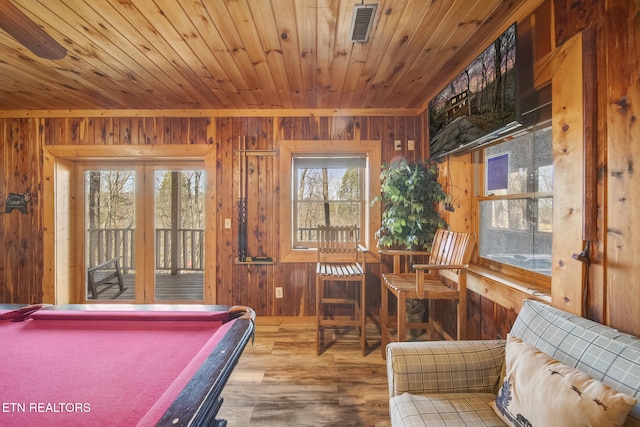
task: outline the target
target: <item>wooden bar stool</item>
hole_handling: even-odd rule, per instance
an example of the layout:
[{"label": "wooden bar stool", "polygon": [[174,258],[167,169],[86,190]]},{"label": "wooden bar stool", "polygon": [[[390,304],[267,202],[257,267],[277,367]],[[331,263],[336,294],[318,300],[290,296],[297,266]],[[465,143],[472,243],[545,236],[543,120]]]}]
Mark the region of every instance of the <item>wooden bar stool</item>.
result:
[{"label": "wooden bar stool", "polygon": [[[319,226],[317,230],[318,234],[318,257],[316,277],[316,352],[319,356],[324,349],[324,329],[355,328],[358,333],[363,357],[365,355],[367,346],[365,330],[365,321],[366,317],[365,304],[366,265],[365,254],[368,250],[359,244],[359,228],[355,226]],[[344,283],[344,295],[339,296],[327,294],[327,282]],[[338,315],[334,309],[337,306],[353,306],[353,316]]]}]

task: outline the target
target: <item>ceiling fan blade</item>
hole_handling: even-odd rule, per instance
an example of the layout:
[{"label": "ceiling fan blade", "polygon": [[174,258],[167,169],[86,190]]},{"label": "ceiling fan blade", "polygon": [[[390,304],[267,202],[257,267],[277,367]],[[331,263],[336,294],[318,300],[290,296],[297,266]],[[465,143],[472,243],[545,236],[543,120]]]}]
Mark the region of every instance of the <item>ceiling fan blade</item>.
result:
[{"label": "ceiling fan blade", "polygon": [[36,55],[45,59],[55,60],[64,58],[67,54],[67,50],[55,40],[51,37],[40,27],[8,0],[0,0],[0,28],[4,29],[7,33]]}]

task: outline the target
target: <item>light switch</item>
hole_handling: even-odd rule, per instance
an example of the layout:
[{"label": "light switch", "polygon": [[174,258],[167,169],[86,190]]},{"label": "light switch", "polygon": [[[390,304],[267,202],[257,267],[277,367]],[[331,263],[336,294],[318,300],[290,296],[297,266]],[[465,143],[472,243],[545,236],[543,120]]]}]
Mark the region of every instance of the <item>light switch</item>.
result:
[{"label": "light switch", "polygon": [[224,221],[224,228],[227,229],[231,229],[231,219],[229,218],[225,218]]},{"label": "light switch", "polygon": [[402,149],[402,144],[401,140],[395,140],[395,150],[398,151]]},{"label": "light switch", "polygon": [[415,143],[413,139],[409,140],[408,141],[407,149],[410,151],[414,151],[414,145]]}]

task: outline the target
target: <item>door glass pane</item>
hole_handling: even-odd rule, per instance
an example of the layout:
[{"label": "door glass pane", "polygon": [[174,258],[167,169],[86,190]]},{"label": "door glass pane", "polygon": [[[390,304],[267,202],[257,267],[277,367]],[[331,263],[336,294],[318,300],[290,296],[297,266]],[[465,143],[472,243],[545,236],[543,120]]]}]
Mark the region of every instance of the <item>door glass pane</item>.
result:
[{"label": "door glass pane", "polygon": [[135,207],[135,172],[131,170],[91,170],[85,172],[85,190],[86,258],[87,274],[85,290],[87,300],[101,299],[134,300],[135,261],[134,257]]},{"label": "door glass pane", "polygon": [[204,171],[199,170],[179,171],[159,170],[154,173],[155,187],[154,191],[155,211],[155,301],[199,301],[204,299]]}]

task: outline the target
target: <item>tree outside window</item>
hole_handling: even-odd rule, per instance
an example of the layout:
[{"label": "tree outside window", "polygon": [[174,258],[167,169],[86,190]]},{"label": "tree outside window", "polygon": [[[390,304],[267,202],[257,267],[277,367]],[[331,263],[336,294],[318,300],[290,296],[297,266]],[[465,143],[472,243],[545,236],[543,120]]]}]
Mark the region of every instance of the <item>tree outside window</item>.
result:
[{"label": "tree outside window", "polygon": [[364,179],[366,167],[366,158],[355,156],[329,156],[325,155],[308,155],[293,158],[294,206],[294,244],[300,246],[306,246],[317,241],[316,231],[317,225],[355,225],[360,227],[363,221],[365,199],[364,194]]}]

